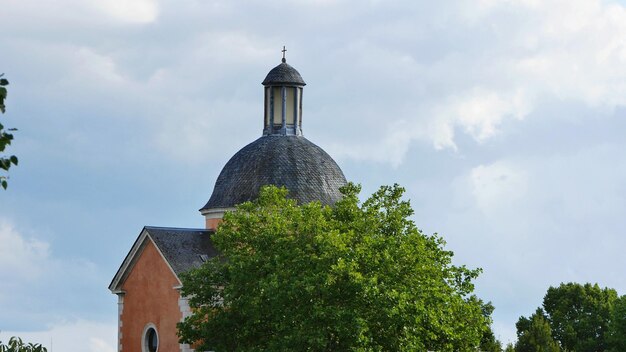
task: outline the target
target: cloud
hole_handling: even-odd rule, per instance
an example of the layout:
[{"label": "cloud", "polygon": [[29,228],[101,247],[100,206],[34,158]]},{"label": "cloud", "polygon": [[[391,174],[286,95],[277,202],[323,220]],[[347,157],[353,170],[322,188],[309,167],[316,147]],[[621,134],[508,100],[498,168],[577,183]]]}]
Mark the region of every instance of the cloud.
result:
[{"label": "cloud", "polygon": [[119,0],[92,0],[91,2],[95,8],[110,16],[110,18],[124,22],[141,24],[150,23],[156,20],[159,10],[157,2],[153,0],[135,0],[131,1]]},{"label": "cloud", "polygon": [[457,96],[451,96],[444,105],[435,107],[432,115],[437,117],[433,124],[431,136],[434,146],[439,149],[448,147],[457,150],[454,140],[454,132],[456,126],[460,127],[463,131],[471,136],[478,142],[484,142],[498,133],[498,127],[505,118],[523,119],[530,111],[532,105],[529,98],[521,91],[500,93],[479,87],[475,87]]},{"label": "cloud", "polygon": [[559,98],[580,100],[591,106],[606,106],[610,107],[626,104],[626,86],[623,82],[626,72],[625,66],[626,60],[626,9],[617,3],[596,1],[548,1],[539,3],[531,2],[521,2],[508,10],[518,10],[532,20],[533,31],[530,25],[518,29],[517,46],[524,49],[524,55],[513,61],[513,67],[524,79],[526,84],[545,94],[551,94]]},{"label": "cloud", "polygon": [[523,168],[510,162],[503,161],[499,161],[488,165],[480,165],[472,169],[469,174],[470,191],[476,203],[476,207],[484,213],[488,215],[494,215],[523,199],[526,195],[529,187],[528,182],[528,176]]},{"label": "cloud", "polygon": [[[45,264],[49,257],[49,244],[35,238],[26,238],[17,231],[13,224],[5,219],[0,218],[0,250],[0,282],[7,284],[15,281],[26,282],[30,280],[35,280],[43,274],[45,270]],[[0,291],[0,298],[2,293]]]},{"label": "cloud", "polygon": [[143,25],[151,23],[157,20],[160,10],[157,0],[135,0],[131,1],[117,0],[66,0],[55,2],[42,2],[30,0],[25,0],[18,2],[7,2],[3,8],[3,12],[0,16],[5,24],[9,25],[10,30],[23,29],[29,30],[45,28],[57,33],[60,29],[80,28],[87,31],[96,30],[100,27],[111,28],[133,25]]},{"label": "cloud", "polygon": [[[411,9],[387,22],[380,19],[360,39],[363,44],[351,45],[344,62],[356,57],[356,68],[339,73],[356,83],[353,93],[375,87],[380,95],[385,88],[393,90],[393,96],[386,95],[384,100],[369,97],[362,109],[353,109],[354,120],[378,119],[379,127],[375,133],[349,138],[333,149],[356,149],[339,154],[343,157],[392,163],[396,167],[403,162],[412,143],[427,142],[438,148],[457,150],[458,135],[468,135],[477,143],[487,142],[500,134],[509,121],[522,120],[555,101],[597,109],[600,115],[626,104],[626,9],[618,3],[595,0],[566,1],[562,0],[538,1],[485,1],[457,1],[456,6],[445,3],[446,10],[428,8],[431,18],[419,18],[420,29],[403,21],[404,17],[416,15]],[[371,81],[366,82],[353,77],[364,73]],[[548,119],[561,117],[536,114],[536,118]],[[395,44],[394,39],[406,37],[412,38]],[[400,120],[403,131],[394,128]]]},{"label": "cloud", "polygon": [[[504,251],[509,250],[520,251],[514,255],[536,254],[543,257],[532,265],[545,265],[547,261],[560,261],[563,267],[575,268],[579,275],[588,271],[587,265],[594,267],[604,274],[611,270],[599,270],[603,268],[620,267],[608,263],[614,259],[610,255],[599,258],[593,263],[582,263],[581,258],[565,257],[550,253],[584,253],[589,258],[595,258],[594,253],[617,253],[610,243],[617,244],[624,221],[620,214],[626,210],[626,193],[623,181],[626,177],[626,168],[615,163],[621,158],[622,143],[607,143],[559,154],[536,155],[521,157],[506,157],[488,164],[480,164],[469,169],[466,173],[455,180],[454,189],[457,215],[462,216],[479,217],[476,226],[487,226],[494,237],[484,237],[484,240],[493,241]],[[573,281],[594,281],[593,277],[572,277]],[[565,273],[561,271],[559,275],[564,280],[573,273]],[[602,241],[596,241],[595,233],[601,233]],[[621,281],[619,289],[626,289],[626,282]],[[527,266],[514,269],[526,270]],[[506,259],[505,263],[515,263]]]},{"label": "cloud", "polygon": [[[508,155],[489,163],[479,163],[471,167],[454,181],[450,188],[454,193],[452,203],[443,205],[430,221],[436,222],[455,252],[460,263],[485,268],[477,284],[479,296],[492,301],[496,308],[494,315],[494,327],[505,340],[514,339],[513,328],[518,316],[529,315],[539,305],[548,287],[564,282],[590,282],[614,288],[622,295],[626,290],[626,281],[620,271],[626,264],[626,260],[621,253],[623,246],[623,231],[626,221],[622,215],[626,210],[626,189],[623,181],[626,177],[626,167],[621,163],[624,145],[622,141],[606,141],[556,153],[547,151],[531,155]],[[446,189],[442,188],[437,197],[445,198]]]},{"label": "cloud", "polygon": [[[84,317],[102,317],[101,310],[91,308],[91,312],[82,310],[91,306],[94,299],[105,294],[105,281],[95,264],[85,259],[54,256],[49,243],[40,239],[26,236],[7,218],[0,218],[0,279],[2,286],[0,297],[0,330],[29,328],[33,329],[72,317],[79,313]],[[68,295],[68,292],[81,292],[78,296]]]},{"label": "cloud", "polygon": [[[262,112],[261,87],[253,86],[279,57],[278,46],[293,43],[288,53],[311,86],[306,88],[305,122],[316,121],[318,128],[307,123],[307,135],[320,136],[336,157],[401,165],[412,145],[426,143],[438,149],[458,150],[458,139],[468,136],[477,143],[485,143],[498,136],[511,120],[523,120],[551,101],[564,101],[609,111],[626,103],[626,10],[620,4],[598,0],[502,1],[458,1],[444,4],[312,1],[305,4],[270,2],[251,2],[243,12],[236,3],[220,1],[203,4],[179,4],[146,0],[129,2],[92,0],[78,3],[66,0],[66,6],[34,10],[38,4],[28,3],[2,10],[21,21],[10,28],[28,27],[12,40],[28,40],[25,34],[56,22],[57,18],[21,23],[43,13],[76,13],[67,28],[103,37],[102,42],[86,41],[79,36],[46,41],[41,52],[22,55],[46,58],[38,66],[57,73],[59,80],[47,83],[50,94],[76,97],[73,103],[103,111],[117,129],[130,123],[147,133],[133,143],[151,143],[141,148],[156,149],[167,159],[192,164],[216,150],[224,141],[221,131],[233,129],[252,134]],[[110,28],[131,24],[160,23],[142,31],[131,31],[127,38],[95,27],[101,20]],[[279,14],[285,26],[297,25],[298,31],[287,32],[268,26],[259,32],[260,19]],[[360,131],[346,137],[346,129]],[[324,130],[330,123],[338,128]],[[29,16],[21,12],[30,7]],[[29,44],[41,46],[41,40]],[[185,20],[185,27],[175,24]],[[76,11],[59,11],[69,7]],[[316,38],[333,38],[322,42]]]},{"label": "cloud", "polygon": [[0,331],[0,341],[7,342],[11,336],[16,336],[21,337],[24,342],[40,343],[50,351],[77,352],[112,352],[117,351],[116,347],[117,335],[117,325],[115,324],[84,320],[78,319],[79,320],[68,321],[49,326],[47,329],[40,331]]}]

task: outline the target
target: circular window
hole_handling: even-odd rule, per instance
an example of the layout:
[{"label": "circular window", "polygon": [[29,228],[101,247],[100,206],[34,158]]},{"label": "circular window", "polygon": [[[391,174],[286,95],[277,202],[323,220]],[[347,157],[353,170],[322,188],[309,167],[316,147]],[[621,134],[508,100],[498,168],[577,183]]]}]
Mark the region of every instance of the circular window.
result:
[{"label": "circular window", "polygon": [[158,336],[156,331],[154,327],[150,327],[145,331],[144,340],[144,351],[147,352],[157,352],[158,348]]}]

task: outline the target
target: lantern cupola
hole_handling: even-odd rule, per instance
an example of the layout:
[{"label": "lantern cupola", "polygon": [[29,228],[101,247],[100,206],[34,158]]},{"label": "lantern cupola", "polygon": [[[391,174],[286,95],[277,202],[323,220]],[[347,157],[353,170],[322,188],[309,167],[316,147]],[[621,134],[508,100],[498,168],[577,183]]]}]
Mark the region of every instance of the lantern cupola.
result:
[{"label": "lantern cupola", "polygon": [[283,46],[283,56],[281,64],[273,68],[267,75],[262,83],[265,93],[265,106],[263,135],[302,135],[302,98],[303,88],[306,84],[297,70],[286,63],[285,54],[286,50]]},{"label": "lantern cupola", "polygon": [[286,63],[284,47],[282,63],[270,70],[263,82],[265,93],[263,135],[238,151],[224,166],[217,179],[212,193],[207,203],[199,210],[205,218],[207,229],[216,229],[225,212],[235,209],[236,205],[258,198],[260,188],[266,185],[274,185],[280,187],[286,187],[289,191],[288,197],[302,204],[317,201],[324,205],[332,205],[343,196],[339,189],[347,183],[344,174],[337,164],[323,149],[306,139],[302,134],[302,91],[305,83],[296,69]]}]

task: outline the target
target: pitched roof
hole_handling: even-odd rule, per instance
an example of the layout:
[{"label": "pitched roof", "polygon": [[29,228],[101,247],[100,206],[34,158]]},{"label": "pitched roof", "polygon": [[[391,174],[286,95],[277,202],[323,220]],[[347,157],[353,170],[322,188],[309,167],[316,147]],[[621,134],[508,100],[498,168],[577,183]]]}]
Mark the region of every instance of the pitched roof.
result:
[{"label": "pitched roof", "polygon": [[149,235],[174,271],[178,275],[181,273],[200,266],[204,261],[201,256],[213,257],[218,254],[217,250],[213,247],[210,237],[213,231],[202,229],[188,229],[174,228],[152,227],[145,227]]},{"label": "pitched roof", "polygon": [[121,286],[139,258],[148,241],[152,241],[165,260],[167,265],[171,268],[176,277],[181,273],[200,266],[206,259],[214,257],[218,254],[211,241],[212,230],[197,229],[155,227],[145,226],[125,258],[109,286],[109,288],[113,293],[117,293],[121,290]]}]

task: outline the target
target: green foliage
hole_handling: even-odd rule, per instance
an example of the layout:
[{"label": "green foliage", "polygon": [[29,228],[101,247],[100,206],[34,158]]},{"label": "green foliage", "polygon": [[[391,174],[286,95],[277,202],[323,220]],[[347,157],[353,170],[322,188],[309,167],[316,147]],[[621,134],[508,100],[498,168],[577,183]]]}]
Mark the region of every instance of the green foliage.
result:
[{"label": "green foliage", "polygon": [[481,271],[451,264],[453,253],[444,249],[442,237],[423,235],[409,218],[413,211],[408,202],[401,199],[404,190],[400,186],[383,187],[362,204],[358,200],[359,186],[350,184],[341,189],[345,197],[333,207],[324,207],[316,202],[298,206],[295,201],[286,198],[288,190],[264,186],[257,201],[240,204],[234,212],[229,212],[212,239],[221,256],[208,261],[200,268],[181,275],[183,283],[182,294],[188,297],[193,314],[177,325],[181,342],[194,344],[196,350],[236,351],[280,351],[291,350],[324,351],[475,351],[490,323],[490,308],[472,294],[474,287],[472,282]]},{"label": "green foliage", "polygon": [[515,352],[559,352],[560,350],[558,343],[552,338],[551,328],[543,310],[539,308],[530,318],[521,317],[516,324],[518,341],[515,346]]},{"label": "green foliage", "polygon": [[562,284],[558,287],[550,287],[542,302],[552,329],[552,334],[564,350],[580,352],[592,352],[605,351],[607,347],[606,339],[610,321],[612,304],[617,298],[616,290],[607,288],[601,289],[598,285],[570,283]]},{"label": "green foliage", "polygon": [[508,343],[505,349],[504,348],[504,352],[515,352],[515,349],[513,344],[512,343]]},{"label": "green foliage", "polygon": [[617,299],[613,302],[613,306],[609,328],[609,334],[608,332],[607,342],[610,352],[621,352],[626,351],[626,295]]},{"label": "green foliage", "polygon": [[[7,146],[11,144],[13,137],[12,132],[16,129],[5,129],[3,125],[0,122],[0,153],[4,152]],[[13,155],[5,157],[3,154],[0,154],[0,170],[8,171],[11,165],[18,165],[18,158]],[[9,83],[7,79],[1,78],[0,79],[0,112],[4,113],[6,111],[4,102],[7,96],[7,91],[6,87]],[[0,178],[0,186],[4,189],[6,189],[8,185],[7,180],[7,176],[1,175]],[[0,73],[0,77],[4,75]]]},{"label": "green foliage", "polygon": [[[4,100],[6,99],[7,95],[7,91],[6,87],[9,83],[7,79],[4,78],[0,78],[0,108],[0,112],[5,113],[6,108],[4,104]],[[0,77],[1,77],[5,74],[0,74]]]},{"label": "green foliage", "polygon": [[[490,326],[484,331],[479,346],[479,351],[484,352],[502,352],[502,346],[501,341],[497,340]],[[493,312],[494,308],[492,304],[488,303],[483,306],[483,313],[486,318],[489,318]]]},{"label": "green foliage", "polygon": [[502,345],[500,341],[496,339],[494,334],[490,327],[484,333],[481,339],[479,347],[479,351],[484,352],[502,352]]},{"label": "green foliage", "polygon": [[549,341],[548,337],[553,338],[562,350],[580,352],[626,351],[626,298],[618,298],[617,293],[614,289],[601,288],[597,285],[572,283],[563,283],[556,287],[550,287],[544,297],[543,304],[543,309],[538,309],[534,315],[529,318],[521,317],[517,324],[518,343],[515,351],[539,351],[534,347],[527,348],[529,341],[536,345],[541,341]]},{"label": "green foliage", "polygon": [[47,349],[40,344],[36,344],[30,343],[27,344],[23,342],[21,338],[17,337],[10,337],[8,344],[3,344],[0,340],[0,352],[47,352]]}]

